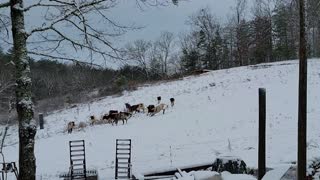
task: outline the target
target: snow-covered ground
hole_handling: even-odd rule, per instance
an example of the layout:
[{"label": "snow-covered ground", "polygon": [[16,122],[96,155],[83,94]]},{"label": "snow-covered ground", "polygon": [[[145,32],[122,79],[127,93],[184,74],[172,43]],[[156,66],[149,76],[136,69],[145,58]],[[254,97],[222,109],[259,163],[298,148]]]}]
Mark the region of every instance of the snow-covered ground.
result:
[{"label": "snow-covered ground", "polygon": [[[178,167],[195,164],[212,163],[217,156],[224,155],[235,155],[242,158],[249,167],[257,167],[258,103],[258,88],[266,88],[267,94],[267,166],[272,167],[289,163],[296,160],[297,133],[298,61],[288,61],[278,63],[236,68],[211,72],[197,76],[192,76],[176,81],[142,87],[132,92],[125,92],[123,96],[117,97],[110,97],[88,104],[83,104],[75,108],[55,112],[45,118],[45,129],[37,132],[35,149],[38,179],[59,179],[54,177],[61,172],[67,171],[69,166],[69,152],[68,141],[84,139],[86,143],[87,168],[97,168],[100,179],[110,179],[114,178],[115,142],[116,138],[131,138],[133,145],[133,170],[140,173],[173,167]],[[129,120],[128,124],[115,126],[107,125],[99,125],[88,127],[83,131],[67,134],[64,130],[68,121],[89,121],[89,115],[99,116],[113,109],[124,110],[124,103],[128,102],[132,104],[141,103],[146,105],[155,104],[157,96],[162,96],[163,102],[169,104],[169,98],[174,97],[177,103],[165,113],[150,117],[145,114],[137,114]],[[320,154],[320,120],[320,70],[320,60],[314,59],[309,61],[308,88],[308,158],[310,159]],[[18,143],[17,127],[10,127],[4,150],[6,161],[18,161]]]}]

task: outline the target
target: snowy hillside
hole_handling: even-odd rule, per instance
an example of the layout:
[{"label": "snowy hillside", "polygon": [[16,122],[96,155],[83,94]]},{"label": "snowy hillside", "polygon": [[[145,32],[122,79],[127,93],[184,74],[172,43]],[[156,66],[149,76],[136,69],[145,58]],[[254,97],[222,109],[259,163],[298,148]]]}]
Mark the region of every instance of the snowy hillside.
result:
[{"label": "snowy hillside", "polygon": [[[46,117],[45,129],[37,131],[36,144],[37,172],[39,179],[52,179],[61,172],[67,171],[69,166],[69,140],[85,139],[86,143],[87,168],[97,168],[100,179],[112,179],[114,175],[115,143],[116,138],[131,138],[133,142],[133,172],[148,172],[163,168],[176,167],[208,162],[213,162],[218,155],[235,155],[241,157],[251,167],[257,167],[258,102],[258,88],[262,87],[266,88],[267,94],[267,167],[273,167],[296,161],[297,120],[298,60],[284,62],[216,71],[196,76],[187,77],[181,80],[150,86],[142,87],[133,92],[125,92],[123,96],[117,97],[109,97],[93,103],[80,105],[76,108],[56,112]],[[64,130],[68,121],[89,121],[89,115],[100,116],[112,109],[123,110],[127,102],[133,104],[142,103],[146,105],[156,104],[156,96],[162,96],[163,102],[169,104],[169,98],[173,97],[177,100],[175,107],[171,108],[164,114],[158,114],[153,117],[149,117],[144,114],[137,114],[128,120],[128,124],[115,126],[109,125],[97,125],[87,128],[83,131],[67,134]],[[320,60],[309,60],[308,97],[308,157],[312,158],[320,154],[320,120],[320,71]],[[17,128],[10,127],[10,136],[6,139],[4,153],[7,161],[18,161]],[[231,149],[227,146],[230,140]]]}]

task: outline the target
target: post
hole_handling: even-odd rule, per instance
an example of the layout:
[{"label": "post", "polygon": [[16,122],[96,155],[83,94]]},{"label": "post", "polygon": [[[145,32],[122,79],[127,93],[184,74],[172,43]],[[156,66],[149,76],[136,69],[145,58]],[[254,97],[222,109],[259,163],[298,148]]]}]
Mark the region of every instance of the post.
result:
[{"label": "post", "polygon": [[299,9],[300,23],[300,27],[299,62],[299,86],[298,109],[298,144],[297,151],[298,149],[297,158],[297,180],[305,180],[306,178],[307,153],[306,149],[307,143],[306,144],[307,132],[307,45],[305,27],[305,0],[299,0]]},{"label": "post", "polygon": [[263,88],[259,88],[259,132],[258,159],[258,180],[261,180],[265,174],[266,172],[266,90]]},{"label": "post", "polygon": [[39,121],[40,129],[44,129],[44,121],[43,114],[41,113],[39,113]]}]

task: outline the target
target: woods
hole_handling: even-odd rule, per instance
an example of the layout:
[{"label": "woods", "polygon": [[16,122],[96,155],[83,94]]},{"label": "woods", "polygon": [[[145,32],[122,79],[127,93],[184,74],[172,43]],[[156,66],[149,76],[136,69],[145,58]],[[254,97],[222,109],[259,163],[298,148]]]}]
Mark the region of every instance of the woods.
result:
[{"label": "woods", "polygon": [[[209,9],[203,9],[191,16],[189,20],[192,30],[189,34],[185,34],[181,41],[181,63],[184,70],[188,71],[195,68],[218,69],[261,63],[272,62],[298,58],[299,38],[299,31],[298,10],[296,1],[283,1],[277,0],[274,4],[270,1],[266,0],[255,0],[250,10],[245,0],[238,0],[233,9],[233,15],[225,25],[215,17],[213,12]],[[319,27],[320,8],[317,1],[308,0],[306,12],[313,12],[308,14],[306,21],[307,46],[311,49],[306,53],[311,57],[320,57],[317,53],[319,50]],[[251,19],[249,15],[243,12],[250,12]]]},{"label": "woods", "polygon": [[[296,1],[286,0],[283,1],[279,0],[274,1],[266,0],[254,0],[250,7],[247,0],[236,0],[232,9],[232,12],[225,23],[216,16],[214,12],[208,7],[201,9],[197,11],[186,19],[186,23],[191,31],[173,35],[173,38],[176,43],[172,44],[171,51],[176,53],[169,54],[169,59],[174,59],[173,63],[157,60],[156,55],[156,49],[161,49],[154,44],[155,51],[152,52],[152,42],[148,42],[148,56],[144,57],[143,69],[153,72],[154,66],[158,66],[158,70],[163,74],[163,69],[178,69],[178,73],[189,73],[201,69],[205,69],[214,70],[241,66],[295,59],[299,58],[299,18],[298,4]],[[306,18],[306,36],[308,49],[307,54],[310,57],[319,57],[320,17],[320,9],[319,2],[314,0],[308,0],[306,3],[306,12],[308,12]],[[174,72],[166,70],[164,74],[169,75]],[[130,46],[137,45],[138,40],[128,45]],[[130,57],[141,63],[141,59]],[[167,68],[163,68],[160,63],[165,64]],[[141,42],[146,40],[140,39]]]}]

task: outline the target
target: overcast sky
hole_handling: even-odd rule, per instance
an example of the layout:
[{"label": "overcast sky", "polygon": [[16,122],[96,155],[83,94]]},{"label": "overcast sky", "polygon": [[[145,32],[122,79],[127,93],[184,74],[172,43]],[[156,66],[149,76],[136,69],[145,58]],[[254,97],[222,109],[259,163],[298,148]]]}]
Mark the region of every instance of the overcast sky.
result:
[{"label": "overcast sky", "polygon": [[[235,0],[186,0],[179,2],[178,6],[171,4],[167,6],[159,6],[155,7],[149,6],[144,6],[143,10],[138,7],[135,0],[118,0],[118,5],[110,10],[107,16],[124,25],[130,25],[134,23],[139,26],[144,26],[144,28],[139,30],[131,31],[126,34],[121,38],[116,40],[115,43],[120,47],[124,45],[125,43],[133,41],[137,39],[153,40],[157,38],[162,31],[168,31],[178,35],[179,33],[188,31],[188,27],[185,23],[188,17],[202,8],[209,7],[213,13],[221,23],[225,23],[232,12],[231,6],[234,6]],[[27,31],[33,28],[41,26],[44,22],[41,14],[45,13],[45,9],[43,8],[27,13],[25,19]],[[39,1],[37,0],[25,0],[25,7]],[[83,57],[82,52],[73,53],[71,52],[72,55],[76,54],[77,55]],[[97,26],[103,27],[105,24],[97,24]],[[67,30],[68,35],[72,35],[72,31],[68,32]],[[0,3],[5,1],[4,0],[0,0]],[[70,49],[66,50],[70,52]]]},{"label": "overcast sky", "polygon": [[194,13],[200,9],[208,6],[221,22],[222,23],[227,20],[227,16],[231,14],[231,8],[236,0],[192,0],[184,1],[180,2],[178,6],[171,5],[164,7],[145,7],[143,11],[138,8],[134,8],[136,3],[132,0],[121,0],[117,8],[113,9],[114,17],[119,19],[124,24],[133,22],[146,27],[138,31],[130,32],[125,36],[124,41],[131,41],[137,39],[148,39],[152,40],[159,36],[161,31],[169,31],[177,34],[181,32],[187,31],[187,27],[185,24],[185,22],[190,15]]},{"label": "overcast sky", "polygon": [[180,2],[178,6],[171,4],[168,6],[150,7],[144,7],[143,10],[139,9],[135,4],[135,0],[120,0],[120,2],[116,8],[112,9],[112,16],[116,19],[123,24],[130,24],[134,23],[138,25],[144,26],[144,28],[136,31],[130,31],[120,39],[118,43],[122,46],[127,42],[131,42],[137,39],[153,40],[160,36],[161,31],[168,31],[173,33],[178,36],[179,33],[183,32],[187,32],[189,27],[186,25],[186,21],[190,15],[195,13],[202,8],[209,7],[217,18],[221,23],[225,23],[233,12],[231,7],[234,6],[235,0],[188,0]]}]

